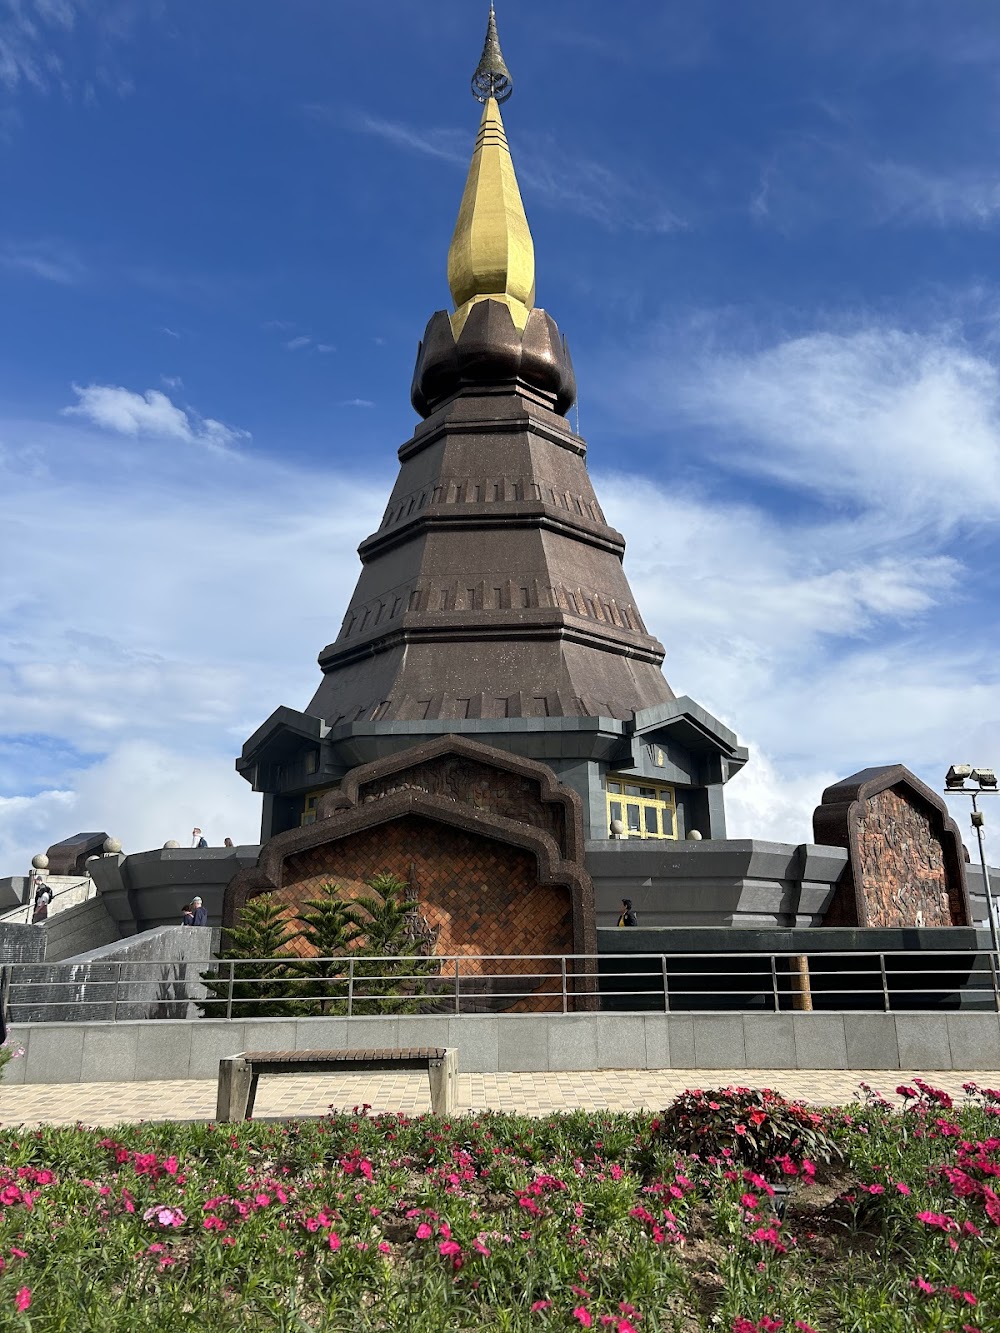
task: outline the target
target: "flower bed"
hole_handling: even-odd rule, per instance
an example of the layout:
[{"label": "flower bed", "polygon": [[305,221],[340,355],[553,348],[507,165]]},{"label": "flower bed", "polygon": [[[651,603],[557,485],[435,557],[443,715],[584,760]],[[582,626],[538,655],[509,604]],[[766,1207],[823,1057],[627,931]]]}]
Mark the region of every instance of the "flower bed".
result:
[{"label": "flower bed", "polygon": [[[969,1333],[1000,1328],[1000,1093],[969,1088],[965,1105],[955,1109],[946,1094],[922,1085],[903,1089],[893,1107],[870,1091],[862,1105],[825,1113],[820,1127],[838,1146],[825,1166],[786,1144],[758,1169],[743,1163],[721,1137],[697,1155],[681,1152],[663,1130],[670,1117],[579,1112],[540,1120],[494,1113],[444,1120],[356,1113],[303,1123],[0,1131],[0,1328],[38,1332],[191,1330],[405,1330],[409,1333],[490,1329],[534,1333],[590,1328],[618,1333],[719,1330],[723,1333],[882,1333],[923,1329]],[[775,1180],[793,1184],[784,1221],[774,1215]]]}]

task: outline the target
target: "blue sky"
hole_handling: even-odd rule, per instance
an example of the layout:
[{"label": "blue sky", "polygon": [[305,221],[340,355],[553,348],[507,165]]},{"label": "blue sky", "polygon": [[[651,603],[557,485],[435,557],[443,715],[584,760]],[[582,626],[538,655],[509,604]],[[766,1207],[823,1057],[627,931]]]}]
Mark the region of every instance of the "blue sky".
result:
[{"label": "blue sky", "polygon": [[[204,827],[213,840],[254,837],[259,805],[231,769],[242,740],[280,703],[303,707],[317,680],[315,653],[334,637],[358,571],[355,547],[378,523],[413,416],[407,395],[416,343],[430,314],[448,302],[444,263],[479,114],[467,88],[486,24],[480,0],[354,6],[332,1],[0,0],[0,860],[0,874],[77,828],[107,827],[134,850]],[[536,246],[539,298],[571,341],[581,387],[580,422],[602,504],[629,541],[627,569],[647,621],[667,646],[666,677],[739,730],[755,761],[728,789],[732,833],[803,842],[823,785],[870,763],[903,761],[935,786],[948,761],[1000,762],[997,605],[1000,427],[998,232],[1000,228],[1000,11],[974,0],[761,0],[753,5],[689,0],[503,0],[497,18],[517,89],[504,117]]]}]

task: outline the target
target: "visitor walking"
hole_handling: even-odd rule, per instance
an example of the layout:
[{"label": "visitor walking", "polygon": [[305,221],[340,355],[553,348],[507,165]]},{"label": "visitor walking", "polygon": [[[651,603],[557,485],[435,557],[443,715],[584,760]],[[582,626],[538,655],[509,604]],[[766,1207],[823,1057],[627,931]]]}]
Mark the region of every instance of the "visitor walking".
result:
[{"label": "visitor walking", "polygon": [[207,848],[209,845],[200,828],[196,827],[192,831],[192,848]]},{"label": "visitor walking", "polygon": [[191,924],[194,926],[208,926],[208,920],[207,911],[204,907],[201,897],[196,896],[192,900],[191,904],[192,918]]},{"label": "visitor walking", "polygon": [[234,846],[233,840],[227,836],[224,840],[224,847],[232,849]]},{"label": "visitor walking", "polygon": [[43,922],[47,919],[48,913],[48,904],[51,900],[51,895],[48,890],[43,888],[36,898],[32,918],[32,924],[38,924]]},{"label": "visitor walking", "polygon": [[617,924],[620,927],[638,927],[638,922],[637,916],[633,909],[632,900],[628,898],[622,898],[622,911]]}]

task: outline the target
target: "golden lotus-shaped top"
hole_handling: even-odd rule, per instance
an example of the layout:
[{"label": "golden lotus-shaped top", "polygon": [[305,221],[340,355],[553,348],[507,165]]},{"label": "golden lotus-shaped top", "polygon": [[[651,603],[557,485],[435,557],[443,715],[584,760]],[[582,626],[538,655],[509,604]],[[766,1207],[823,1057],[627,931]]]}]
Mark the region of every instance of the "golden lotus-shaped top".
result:
[{"label": "golden lotus-shaped top", "polygon": [[534,249],[497,100],[490,96],[486,101],[448,258],[448,279],[456,309],[450,320],[457,339],[474,304],[488,298],[507,304],[516,327],[523,332],[535,298]]}]

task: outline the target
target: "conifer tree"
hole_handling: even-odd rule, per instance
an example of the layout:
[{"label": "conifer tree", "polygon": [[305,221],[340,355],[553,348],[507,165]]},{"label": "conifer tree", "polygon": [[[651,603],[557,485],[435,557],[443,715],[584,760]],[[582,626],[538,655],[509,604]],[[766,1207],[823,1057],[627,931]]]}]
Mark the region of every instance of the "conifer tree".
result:
[{"label": "conifer tree", "polygon": [[[243,1018],[283,1016],[294,1012],[294,1007],[287,999],[289,988],[287,963],[281,958],[296,933],[291,930],[283,907],[273,902],[270,894],[262,894],[246,902],[237,923],[228,930],[228,947],[220,953],[220,961],[237,960],[233,969],[231,1016]],[[216,999],[205,1004],[206,1016],[218,1017],[229,1012],[230,968],[224,965],[205,978],[205,986]]]},{"label": "conifer tree", "polygon": [[313,952],[313,956],[292,958],[288,965],[289,974],[296,979],[294,991],[305,1003],[307,1013],[335,1014],[346,1012],[348,965],[347,956],[361,937],[362,919],[352,905],[343,899],[337,884],[327,881],[319,887],[317,897],[307,900],[297,918],[301,926],[296,936],[307,943]]},{"label": "conifer tree", "polygon": [[420,961],[423,947],[413,931],[413,915],[419,905],[406,882],[390,872],[381,872],[366,882],[370,893],[360,895],[355,899],[354,908],[364,913],[361,928],[363,940],[355,966],[355,1008],[357,1012],[396,1014],[413,1010],[416,1006],[411,999],[383,1003],[372,997],[409,996],[415,998],[424,993],[424,985],[413,978],[432,971],[433,964]]}]

